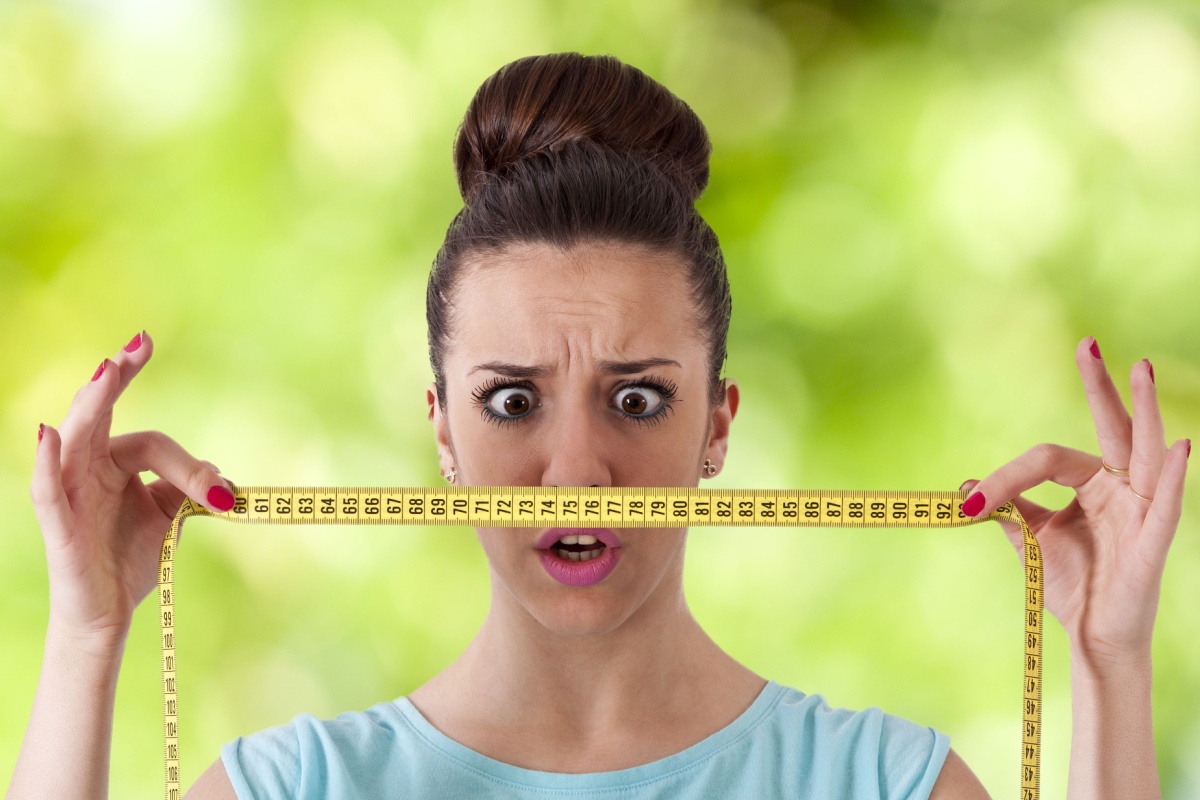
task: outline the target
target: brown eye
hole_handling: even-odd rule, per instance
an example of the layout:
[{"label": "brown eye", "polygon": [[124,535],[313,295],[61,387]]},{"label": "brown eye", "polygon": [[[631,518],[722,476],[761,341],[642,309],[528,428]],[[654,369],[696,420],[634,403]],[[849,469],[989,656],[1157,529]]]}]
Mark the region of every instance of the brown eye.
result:
[{"label": "brown eye", "polygon": [[528,390],[518,387],[508,387],[497,391],[489,398],[487,405],[492,412],[501,417],[509,418],[522,416],[529,412],[532,406]]},{"label": "brown eye", "polygon": [[617,395],[617,407],[623,412],[632,416],[644,416],[651,415],[658,411],[663,402],[661,395],[656,391],[645,386],[635,386],[621,390]]}]

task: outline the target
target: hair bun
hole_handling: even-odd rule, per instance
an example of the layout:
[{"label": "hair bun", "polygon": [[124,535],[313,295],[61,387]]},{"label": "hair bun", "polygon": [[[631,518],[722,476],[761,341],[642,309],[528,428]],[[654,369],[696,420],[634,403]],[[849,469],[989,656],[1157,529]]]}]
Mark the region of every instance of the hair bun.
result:
[{"label": "hair bun", "polygon": [[624,151],[653,164],[694,203],[707,186],[712,145],[702,121],[687,104],[642,71],[609,55],[584,56],[577,51],[524,57],[505,65],[486,79],[470,102],[455,140],[453,151],[459,189],[468,207],[483,187],[520,161],[542,155],[552,158],[562,150],[576,146]]}]

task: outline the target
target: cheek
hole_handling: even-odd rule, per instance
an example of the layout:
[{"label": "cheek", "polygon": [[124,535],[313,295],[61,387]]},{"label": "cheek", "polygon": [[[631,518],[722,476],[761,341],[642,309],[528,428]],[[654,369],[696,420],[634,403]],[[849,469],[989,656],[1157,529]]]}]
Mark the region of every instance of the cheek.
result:
[{"label": "cheek", "polygon": [[530,528],[519,528],[515,529],[476,529],[476,536],[488,561],[500,571],[505,571],[527,556],[532,559],[534,555],[532,541],[538,529]]},{"label": "cheek", "polygon": [[491,561],[503,555],[502,550],[498,545],[503,544],[498,540],[502,532],[488,529],[476,529],[476,537],[485,554]]},{"label": "cheek", "polygon": [[473,408],[450,413],[450,427],[453,437],[454,453],[460,474],[459,485],[465,485],[463,480],[469,480],[472,485],[509,484],[535,484],[539,482],[535,475],[528,474],[525,465],[529,460],[530,448],[514,444],[513,434],[481,419]]}]

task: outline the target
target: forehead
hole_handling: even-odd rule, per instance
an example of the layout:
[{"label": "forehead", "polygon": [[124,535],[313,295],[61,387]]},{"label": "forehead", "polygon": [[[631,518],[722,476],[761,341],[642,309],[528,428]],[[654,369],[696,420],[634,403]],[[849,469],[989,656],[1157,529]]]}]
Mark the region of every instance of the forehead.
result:
[{"label": "forehead", "polygon": [[492,359],[517,363],[558,365],[562,360],[666,357],[680,360],[700,347],[693,321],[695,313],[683,265],[677,259],[640,248],[591,245],[565,252],[546,246],[530,246],[495,256],[480,256],[465,267],[455,290],[452,345],[448,355],[466,369]]}]

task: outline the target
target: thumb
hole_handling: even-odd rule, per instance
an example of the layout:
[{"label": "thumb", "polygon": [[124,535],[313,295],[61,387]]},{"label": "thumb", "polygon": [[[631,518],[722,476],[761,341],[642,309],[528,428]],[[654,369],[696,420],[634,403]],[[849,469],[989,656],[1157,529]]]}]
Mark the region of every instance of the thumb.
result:
[{"label": "thumb", "polygon": [[[1000,520],[999,522],[1007,538],[1020,558],[1024,561],[1024,543],[1023,532],[1020,525],[1015,522],[1007,520]],[[976,479],[968,479],[960,485],[959,490],[969,494],[980,481]]]}]

